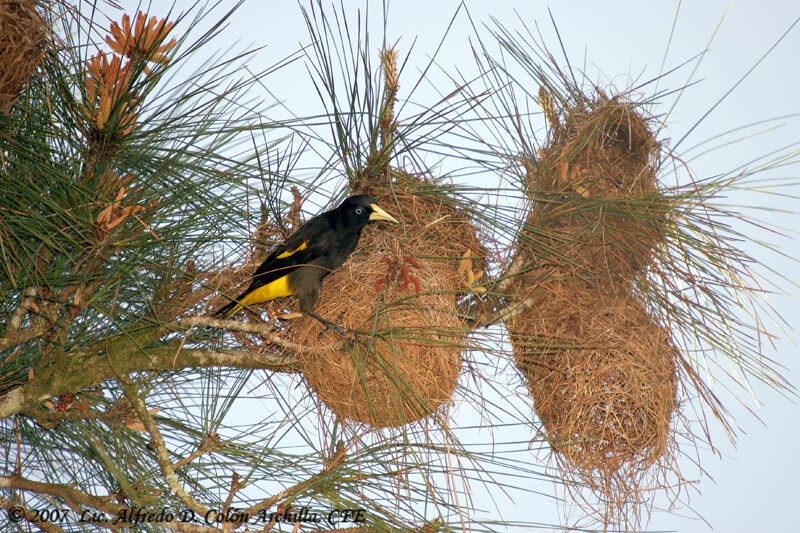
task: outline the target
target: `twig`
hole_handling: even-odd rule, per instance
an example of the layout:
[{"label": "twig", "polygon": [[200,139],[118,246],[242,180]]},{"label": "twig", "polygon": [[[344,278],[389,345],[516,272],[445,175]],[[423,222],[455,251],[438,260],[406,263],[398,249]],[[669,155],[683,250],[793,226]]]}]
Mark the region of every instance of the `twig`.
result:
[{"label": "twig", "polygon": [[191,454],[189,456],[179,460],[173,466],[174,470],[178,470],[208,452],[220,448],[219,437],[216,434],[212,435],[205,435],[197,449]]},{"label": "twig", "polygon": [[257,514],[261,511],[269,508],[286,499],[299,493],[323,479],[339,464],[345,455],[345,450],[343,449],[328,462],[321,472],[313,475],[307,479],[288,488],[283,491],[268,498],[250,507],[245,512],[252,516]]},{"label": "twig", "polygon": [[108,451],[103,441],[92,432],[88,431],[88,436],[95,448],[94,451],[107,471],[119,485],[121,494],[135,505],[142,505],[140,499],[131,482],[125,474],[119,467],[116,461]]},{"label": "twig", "polygon": [[36,294],[36,287],[26,287],[23,291],[21,300],[19,305],[15,311],[9,323],[9,329],[17,330],[20,328],[23,318],[32,305]]},{"label": "twig", "polygon": [[[2,338],[0,338],[0,352],[19,344],[27,342],[41,335],[47,330],[44,322],[41,322],[23,329],[22,330],[13,330],[9,327],[4,333]],[[11,334],[16,331],[16,335]]]},{"label": "twig", "polygon": [[249,351],[226,351],[198,348],[177,350],[171,346],[159,346],[145,349],[139,348],[157,341],[170,333],[201,326],[213,327],[258,334],[273,346],[294,354],[311,353],[322,353],[334,349],[341,349],[348,341],[344,339],[325,345],[305,346],[281,337],[270,324],[252,323],[197,316],[158,326],[151,326],[137,332],[134,339],[129,335],[122,335],[110,341],[106,340],[76,352],[67,353],[71,368],[92,369],[77,375],[72,372],[70,380],[60,379],[58,370],[52,367],[36,374],[35,378],[0,397],[0,419],[19,413],[40,414],[40,405],[51,398],[96,386],[104,380],[144,370],[172,370],[190,367],[205,367],[220,366],[250,369],[266,369],[278,372],[297,372],[299,368],[295,356],[264,353],[253,353]]},{"label": "twig", "polygon": [[41,412],[41,403],[66,393],[73,393],[83,389],[95,387],[104,380],[144,370],[172,370],[182,368],[228,367],[247,369],[265,369],[277,372],[298,372],[299,368],[296,359],[291,356],[279,356],[243,351],[222,351],[206,349],[182,349],[176,358],[176,349],[170,346],[162,346],[146,349],[144,358],[135,357],[138,349],[122,350],[109,361],[105,355],[94,355],[70,354],[75,367],[92,369],[79,375],[70,374],[71,380],[58,379],[56,374],[51,369],[36,374],[34,379],[9,391],[0,397],[0,419],[16,414],[24,413],[35,416]]},{"label": "twig", "polygon": [[223,507],[223,513],[227,515],[234,497],[237,492],[244,486],[244,483],[239,484],[239,476],[235,471],[232,475],[231,484],[230,490]]},{"label": "twig", "polygon": [[[110,501],[111,496],[97,496],[81,492],[71,487],[59,484],[34,481],[18,476],[0,476],[0,489],[10,489],[28,491],[41,495],[47,494],[63,500],[72,508],[93,508],[111,516],[119,516],[124,513],[128,515],[133,515],[136,509]],[[176,519],[168,522],[163,522],[159,524],[171,530],[187,533],[221,533],[220,529],[194,525],[187,522],[180,522]],[[0,507],[5,508],[7,500],[0,498]],[[97,522],[93,525],[104,526],[108,523]],[[39,522],[35,522],[37,526],[41,527]],[[16,505],[12,501],[10,505]]]},{"label": "twig", "polygon": [[22,297],[20,303],[14,312],[0,340],[0,352],[15,345],[26,342],[40,335],[44,332],[45,328],[43,323],[37,324],[33,324],[21,330],[22,323],[27,312],[32,308],[36,294],[36,287],[28,287],[23,290]]},{"label": "twig", "polygon": [[226,320],[203,316],[196,316],[183,319],[176,323],[181,327],[190,327],[204,326],[243,332],[258,334],[268,342],[274,345],[297,354],[306,353],[316,354],[329,352],[331,350],[340,349],[346,344],[346,340],[341,340],[330,344],[310,346],[298,344],[283,337],[276,333],[276,328],[268,323],[243,322],[234,320]]},{"label": "twig", "polygon": [[65,533],[63,529],[53,523],[45,521],[40,518],[35,520],[35,513],[26,507],[7,499],[0,497],[0,508],[5,509],[10,515],[12,508],[16,514],[15,519],[23,519],[29,524],[33,524],[38,528],[47,533]]},{"label": "twig", "polygon": [[473,328],[478,329],[498,322],[505,321],[512,317],[517,315],[534,306],[544,295],[539,291],[535,291],[522,300],[507,304],[501,305],[501,300],[509,296],[507,292],[511,284],[523,270],[529,262],[528,254],[520,250],[506,269],[497,279],[499,279],[490,290],[493,295],[483,302],[482,310],[471,322]]},{"label": "twig", "polygon": [[157,461],[160,467],[163,477],[174,494],[188,507],[199,514],[204,515],[209,512],[209,508],[196,500],[184,490],[176,475],[163,438],[157,425],[148,411],[143,400],[133,384],[125,384],[124,387],[126,396],[131,403],[139,418],[143,423],[151,437],[155,448]]},{"label": "twig", "polygon": [[39,425],[46,429],[52,429],[62,422],[66,421],[89,420],[113,420],[117,419],[124,414],[116,405],[105,411],[99,411],[72,409],[66,411],[39,409],[33,410],[27,413],[35,419]]}]

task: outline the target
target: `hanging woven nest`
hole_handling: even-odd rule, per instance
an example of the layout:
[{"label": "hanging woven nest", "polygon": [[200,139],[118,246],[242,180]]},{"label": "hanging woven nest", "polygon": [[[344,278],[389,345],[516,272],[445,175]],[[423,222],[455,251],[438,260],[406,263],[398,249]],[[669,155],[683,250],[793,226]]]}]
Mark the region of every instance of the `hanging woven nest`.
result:
[{"label": "hanging woven nest", "polygon": [[[449,402],[454,392],[461,367],[460,353],[465,345],[467,331],[457,311],[457,302],[469,289],[465,276],[459,269],[465,257],[474,257],[476,265],[483,262],[482,248],[468,219],[438,187],[401,171],[392,170],[392,183],[366,190],[387,211],[402,223],[397,226],[368,227],[364,230],[357,248],[344,265],[324,280],[315,310],[320,315],[332,320],[341,316],[339,325],[367,333],[358,335],[344,348],[301,354],[300,363],[305,380],[327,407],[340,416],[376,427],[398,426],[423,418]],[[291,322],[291,331],[295,341],[304,345],[318,345],[322,326],[315,320],[304,317]]]},{"label": "hanging woven nest", "polygon": [[43,19],[36,9],[36,2],[32,0],[0,0],[0,113],[6,112],[35,70],[44,52],[44,44],[48,35],[48,29]]},{"label": "hanging woven nest", "polygon": [[677,377],[673,347],[665,330],[656,324],[625,287],[606,283],[553,282],[543,289],[547,296],[528,313],[515,316],[507,322],[515,359],[534,401],[534,406],[558,462],[565,470],[578,473],[589,483],[598,476],[612,475],[627,467],[643,470],[654,464],[664,453],[668,442],[670,421],[676,402]]},{"label": "hanging woven nest", "polygon": [[561,112],[545,107],[551,127],[550,141],[537,155],[523,159],[527,189],[535,205],[526,222],[525,243],[539,263],[556,264],[580,277],[607,275],[629,279],[652,260],[653,251],[665,238],[668,207],[666,197],[657,189],[656,166],[660,153],[660,146],[650,129],[650,120],[644,117],[636,105],[599,93],[594,101],[584,101]]}]

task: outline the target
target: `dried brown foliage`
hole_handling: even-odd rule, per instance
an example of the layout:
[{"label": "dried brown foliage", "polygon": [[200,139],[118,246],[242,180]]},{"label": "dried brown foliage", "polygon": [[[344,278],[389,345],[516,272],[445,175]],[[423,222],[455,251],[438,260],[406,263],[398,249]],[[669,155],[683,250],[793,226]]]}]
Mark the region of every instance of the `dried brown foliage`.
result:
[{"label": "dried brown foliage", "polygon": [[37,11],[33,0],[0,0],[0,113],[6,111],[9,105],[13,102],[33,73],[42,56],[48,36],[48,29],[43,19]]}]

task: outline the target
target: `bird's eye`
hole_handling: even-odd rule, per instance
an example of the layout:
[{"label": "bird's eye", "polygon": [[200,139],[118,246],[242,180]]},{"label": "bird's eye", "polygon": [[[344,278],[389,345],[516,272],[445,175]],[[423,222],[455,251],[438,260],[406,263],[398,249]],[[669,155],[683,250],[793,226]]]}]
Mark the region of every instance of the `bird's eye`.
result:
[{"label": "bird's eye", "polygon": [[364,210],[363,208],[359,207],[358,206],[355,210],[355,213],[360,216],[361,215],[363,215],[365,211]]}]

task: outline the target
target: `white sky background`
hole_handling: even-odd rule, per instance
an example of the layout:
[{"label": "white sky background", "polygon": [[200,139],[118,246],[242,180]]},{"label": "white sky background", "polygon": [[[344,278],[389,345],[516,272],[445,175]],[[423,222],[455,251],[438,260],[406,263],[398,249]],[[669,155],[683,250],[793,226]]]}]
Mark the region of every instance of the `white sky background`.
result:
[{"label": "white sky background", "polygon": [[[701,451],[699,459],[708,475],[701,478],[691,499],[692,506],[717,532],[800,531],[799,478],[800,406],[763,387],[754,387],[762,406],[749,403],[761,422],[722,392],[742,431],[737,449],[728,444],[720,430],[714,436],[723,458]],[[641,2],[471,0],[466,2],[474,22],[488,22],[491,15],[511,29],[523,29],[514,11],[531,27],[538,21],[549,49],[559,51],[548,13],[550,8],[573,66],[586,64],[588,73],[599,85],[626,88],[635,79],[646,81],[659,73],[677,6],[676,1]],[[669,120],[669,138],[679,139],[769,48],[800,14],[800,4],[792,0],[761,2],[701,0],[682,3],[666,61],[667,71],[702,53],[721,18],[726,17],[693,79],[700,83],[686,90]],[[710,137],[747,124],[800,112],[797,89],[800,85],[800,24],[738,88],[699,125],[681,147],[682,153]],[[292,1],[247,0],[217,42],[219,50],[264,47],[249,62],[253,72],[263,69],[294,51],[309,38],[298,5]],[[402,0],[389,5],[388,41],[395,42],[402,57],[416,38],[409,68],[401,80],[400,99],[438,44],[458,5],[456,0]],[[728,171],[783,146],[800,141],[800,117],[790,117],[746,131],[751,134],[777,125],[781,128],[703,155],[690,163],[696,177],[706,177]],[[300,116],[321,112],[320,102],[301,64],[264,79],[265,86],[290,109]],[[472,30],[462,12],[436,61],[442,67],[474,72],[474,64],[467,40]],[[556,523],[554,501],[525,495],[514,501],[499,500],[503,519]],[[790,228],[800,226],[800,216],[779,211],[797,207],[788,199],[742,194],[731,203],[764,205],[769,209],[757,215],[766,222]],[[785,366],[790,382],[800,383],[799,349],[790,339],[781,339],[764,353]],[[649,524],[652,531],[710,531],[703,521],[658,512]],[[785,294],[772,296],[772,304],[792,327],[799,323],[800,312],[795,306],[800,299],[799,289],[782,283]],[[748,249],[771,268],[796,280],[796,264],[773,255],[766,256],[756,248]],[[376,53],[381,40],[381,1],[371,1],[370,8],[375,30],[371,38]],[[688,66],[660,82],[660,89],[678,88],[685,83],[693,67]],[[800,195],[797,166],[771,171],[769,177],[793,178],[796,184],[785,192]],[[800,255],[799,242],[771,237],[789,258]],[[413,96],[416,102],[434,102],[439,96],[425,85]],[[166,15],[168,2],[153,2],[149,12],[160,17]],[[345,0],[345,8],[353,12],[365,2]],[[119,3],[131,14],[139,3],[125,0]],[[264,93],[265,111],[268,116],[278,111],[265,108],[272,99]],[[730,141],[747,135],[741,132],[727,137]],[[685,474],[697,478],[696,468]],[[452,87],[439,87],[445,93]]]}]

